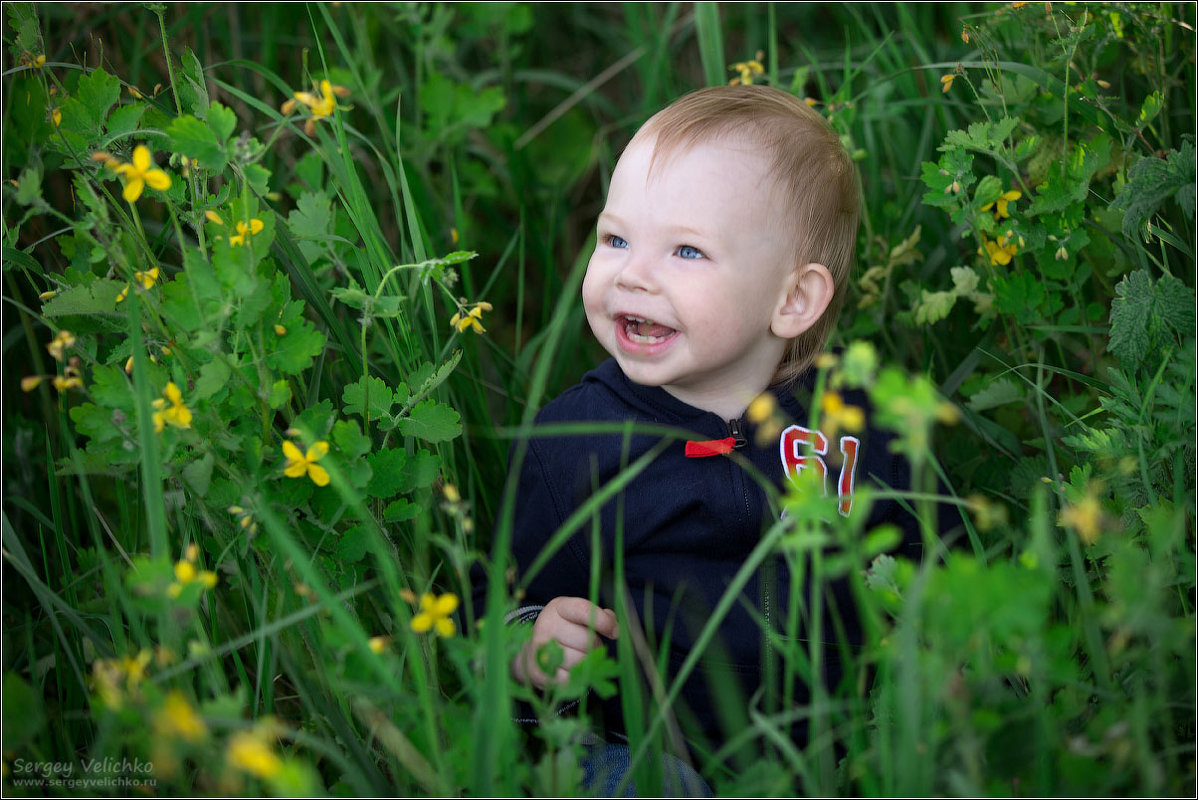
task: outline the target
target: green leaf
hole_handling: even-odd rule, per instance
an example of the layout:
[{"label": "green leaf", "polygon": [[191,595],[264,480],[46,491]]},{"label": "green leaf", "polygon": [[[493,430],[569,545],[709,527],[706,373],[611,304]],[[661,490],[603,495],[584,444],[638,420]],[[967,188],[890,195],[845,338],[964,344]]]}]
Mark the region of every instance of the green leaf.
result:
[{"label": "green leaf", "polygon": [[275,340],[274,349],[267,354],[266,362],[269,367],[290,374],[297,374],[310,366],[313,360],[323,350],[326,340],[325,336],[305,320],[299,320],[287,326],[287,334]]},{"label": "green leaf", "polygon": [[1147,361],[1159,363],[1157,358],[1165,346],[1176,343],[1172,334],[1183,336],[1192,335],[1195,323],[1193,290],[1171,275],[1166,275],[1154,284],[1147,270],[1138,270],[1129,274],[1115,287],[1116,295],[1111,304],[1110,320],[1111,330],[1109,349],[1127,368],[1139,367]]},{"label": "green leaf", "polygon": [[205,117],[209,104],[209,99],[202,65],[192,50],[188,47],[180,61],[180,69],[176,83],[181,103],[185,110],[200,118]]},{"label": "green leaf", "polygon": [[296,207],[288,216],[288,226],[296,239],[321,239],[328,235],[332,219],[331,203],[328,197],[319,192],[304,192],[296,202]]},{"label": "green leaf", "polygon": [[204,497],[207,493],[210,485],[215,459],[212,452],[208,451],[201,458],[186,465],[182,471],[182,476],[190,488],[200,497]]},{"label": "green leaf", "polygon": [[1196,159],[1193,142],[1185,141],[1179,150],[1171,151],[1165,159],[1148,156],[1142,158],[1130,169],[1128,182],[1110,207],[1115,210],[1126,209],[1122,225],[1123,234],[1131,238],[1139,231],[1147,242],[1149,237],[1143,226],[1171,196],[1191,220],[1195,217]]},{"label": "green leaf", "polygon": [[1039,187],[1028,212],[1029,216],[1063,210],[1072,203],[1084,202],[1088,195],[1090,182],[1094,174],[1110,162],[1112,143],[1109,136],[1101,133],[1089,142],[1077,145],[1071,153],[1067,164],[1057,161],[1049,165],[1047,181]]},{"label": "green leaf", "polygon": [[923,289],[919,305],[915,310],[915,319],[917,324],[933,324],[947,317],[954,305],[958,295],[955,291],[948,291],[930,292]]},{"label": "green leaf", "polygon": [[268,182],[272,172],[259,164],[248,164],[243,169],[243,173],[246,181],[254,192],[260,195],[265,195],[269,190]]},{"label": "green leaf", "polygon": [[17,188],[16,199],[19,204],[29,206],[41,200],[41,192],[42,178],[41,169],[36,166],[31,166],[22,170],[17,181]]},{"label": "green leaf", "polygon": [[365,525],[357,525],[345,532],[338,541],[336,550],[339,560],[350,563],[362,560],[368,552],[372,538],[370,529]]},{"label": "green leaf", "polygon": [[236,130],[237,120],[235,112],[215,101],[210,104],[207,114],[207,121],[216,137],[222,144],[226,144]]},{"label": "green leaf", "polygon": [[82,285],[62,291],[43,305],[42,313],[47,317],[58,317],[76,315],[88,315],[111,314],[116,306],[116,298],[126,285],[122,282],[104,279],[100,279],[88,284]]},{"label": "green leaf", "polygon": [[223,358],[217,358],[200,368],[199,375],[195,382],[192,395],[195,400],[202,400],[213,396],[226,387],[232,372],[230,367]]},{"label": "green leaf", "polygon": [[115,366],[97,365],[92,370],[91,381],[88,387],[91,396],[96,402],[113,409],[122,409],[131,412],[135,405],[132,392],[132,387],[123,370]]},{"label": "green leaf", "polygon": [[272,383],[266,399],[268,406],[272,409],[277,409],[281,408],[289,402],[292,396],[290,384],[286,379],[281,379]]},{"label": "green leaf", "polygon": [[1022,402],[1025,398],[1025,392],[1023,386],[1008,378],[998,378],[987,383],[985,387],[970,398],[967,404],[972,410],[979,412],[1015,402]]},{"label": "green leaf", "polygon": [[1005,149],[1005,141],[1018,124],[1019,120],[1015,118],[1004,117],[994,122],[977,122],[970,125],[967,131],[955,130],[947,133],[944,144],[937,149],[944,151],[957,147],[989,153]]},{"label": "green leaf", "polygon": [[348,461],[358,458],[370,452],[371,446],[371,439],[363,434],[360,425],[355,420],[339,420],[333,425],[332,437],[334,442]]},{"label": "green leaf", "polygon": [[365,490],[370,497],[382,498],[394,496],[403,489],[411,488],[407,473],[407,456],[402,450],[386,449],[371,453],[367,458],[373,474]]},{"label": "green leaf", "polygon": [[[42,731],[46,723],[45,709],[46,705],[45,699],[36,695],[28,683],[18,673],[5,671],[2,684],[3,728],[3,748],[6,753],[19,753],[26,752],[27,745]],[[12,778],[6,775],[6,782]],[[17,773],[12,777],[22,777]]]},{"label": "green leaf", "polygon": [[1007,276],[996,276],[992,281],[995,297],[994,306],[999,312],[1013,315],[1018,323],[1027,324],[1039,321],[1041,312],[1039,308],[1046,298],[1044,284],[1030,272],[1018,272]]},{"label": "green leaf", "polygon": [[96,127],[102,125],[107,118],[109,109],[118,102],[121,90],[121,83],[116,77],[108,75],[103,69],[97,69],[80,79],[74,97],[78,99]]},{"label": "green leaf", "polygon": [[121,106],[112,112],[107,121],[107,132],[111,140],[122,137],[136,130],[140,119],[146,109],[146,105],[139,103],[134,103],[129,105]]},{"label": "green leaf", "polygon": [[227,162],[227,158],[224,145],[207,123],[193,116],[185,115],[172,121],[167,130],[170,140],[170,147],[173,151],[199,162],[202,168],[216,172],[223,170]]},{"label": "green leaf", "polygon": [[364,376],[358,381],[346,386],[341,397],[345,414],[354,414],[374,420],[387,416],[394,402],[392,393],[383,380],[374,376]]},{"label": "green leaf", "polygon": [[383,520],[390,523],[410,520],[418,517],[422,510],[422,506],[405,498],[400,498],[388,504],[383,511]]},{"label": "green leaf", "polygon": [[1160,91],[1155,91],[1147,97],[1141,107],[1136,123],[1136,130],[1142,130],[1148,125],[1158,116],[1163,107],[1163,99]]},{"label": "green leaf", "polygon": [[403,434],[422,439],[431,443],[447,441],[457,437],[461,432],[460,414],[451,407],[434,400],[425,400],[414,407],[409,416],[400,420],[398,426]]}]

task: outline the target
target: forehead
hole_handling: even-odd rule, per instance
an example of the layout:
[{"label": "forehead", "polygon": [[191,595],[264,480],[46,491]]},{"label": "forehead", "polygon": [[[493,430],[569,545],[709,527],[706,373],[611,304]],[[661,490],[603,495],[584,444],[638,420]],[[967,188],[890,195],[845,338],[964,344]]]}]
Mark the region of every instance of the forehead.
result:
[{"label": "forehead", "polygon": [[651,192],[658,196],[675,196],[693,203],[707,197],[716,203],[736,197],[742,202],[755,197],[772,204],[776,182],[771,177],[769,160],[752,141],[715,139],[677,145],[667,148],[661,147],[656,137],[637,135],[629,144],[618,161],[609,190],[609,199],[627,192]]}]

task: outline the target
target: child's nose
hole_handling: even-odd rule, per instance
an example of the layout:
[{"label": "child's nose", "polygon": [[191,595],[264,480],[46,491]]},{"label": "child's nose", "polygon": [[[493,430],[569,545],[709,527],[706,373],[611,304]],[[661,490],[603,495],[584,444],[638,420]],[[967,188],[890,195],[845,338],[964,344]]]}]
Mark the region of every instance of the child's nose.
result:
[{"label": "child's nose", "polygon": [[630,253],[617,273],[615,279],[617,287],[630,291],[639,291],[654,292],[658,288],[651,259]]}]

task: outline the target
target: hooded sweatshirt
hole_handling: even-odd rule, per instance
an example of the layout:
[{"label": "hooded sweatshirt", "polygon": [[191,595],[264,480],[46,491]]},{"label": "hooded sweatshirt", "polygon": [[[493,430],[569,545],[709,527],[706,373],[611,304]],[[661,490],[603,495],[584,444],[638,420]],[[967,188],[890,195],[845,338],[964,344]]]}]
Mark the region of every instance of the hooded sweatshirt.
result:
[{"label": "hooded sweatshirt", "polygon": [[[621,620],[621,636],[644,635],[655,659],[665,650],[666,688],[694,647],[718,602],[780,514],[777,497],[786,490],[789,477],[804,469],[821,473],[832,513],[854,514],[854,490],[866,482],[881,488],[909,489],[908,462],[887,447],[893,436],[871,427],[864,393],[842,392],[845,403],[867,410],[864,430],[829,437],[805,427],[814,377],[812,370],[790,389],[773,389],[782,423],[764,442],[748,419],[728,420],[684,403],[661,388],[634,384],[610,358],[540,411],[526,456],[521,464],[514,514],[512,550],[524,596],[509,619],[533,620],[544,605],[557,596],[590,597],[593,569],[600,577],[596,598],[602,607],[613,608],[617,548],[622,552],[624,584],[633,620]],[[793,581],[785,558],[775,548],[749,576],[672,709],[691,741],[717,745],[749,706],[769,713],[773,698],[787,696],[771,677],[781,673],[772,654],[775,643],[763,642],[762,626],[787,631],[792,589],[799,592],[800,618],[789,626],[811,653],[809,612],[818,593],[823,612],[820,631],[823,683],[831,690],[841,678],[840,652],[862,641],[847,581]],[[890,521],[902,531],[897,552],[919,559],[919,522],[894,500],[877,499],[862,531]],[[633,463],[643,469],[586,517],[546,561],[541,553],[576,511]],[[619,693],[597,705],[609,737],[624,734]],[[603,424],[605,432],[554,435],[546,427],[569,423]],[[809,684],[797,677],[788,694],[796,706],[808,702]],[[797,740],[806,738],[801,722],[790,731]]]}]

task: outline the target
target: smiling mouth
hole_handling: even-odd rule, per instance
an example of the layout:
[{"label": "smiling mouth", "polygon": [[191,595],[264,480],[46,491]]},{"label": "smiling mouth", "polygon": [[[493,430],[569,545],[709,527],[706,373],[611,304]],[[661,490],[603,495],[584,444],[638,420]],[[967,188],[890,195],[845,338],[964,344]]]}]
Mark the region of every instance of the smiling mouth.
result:
[{"label": "smiling mouth", "polygon": [[617,318],[623,329],[625,335],[630,341],[640,344],[657,344],[663,342],[677,334],[677,330],[644,318],[630,315],[621,315]]}]

